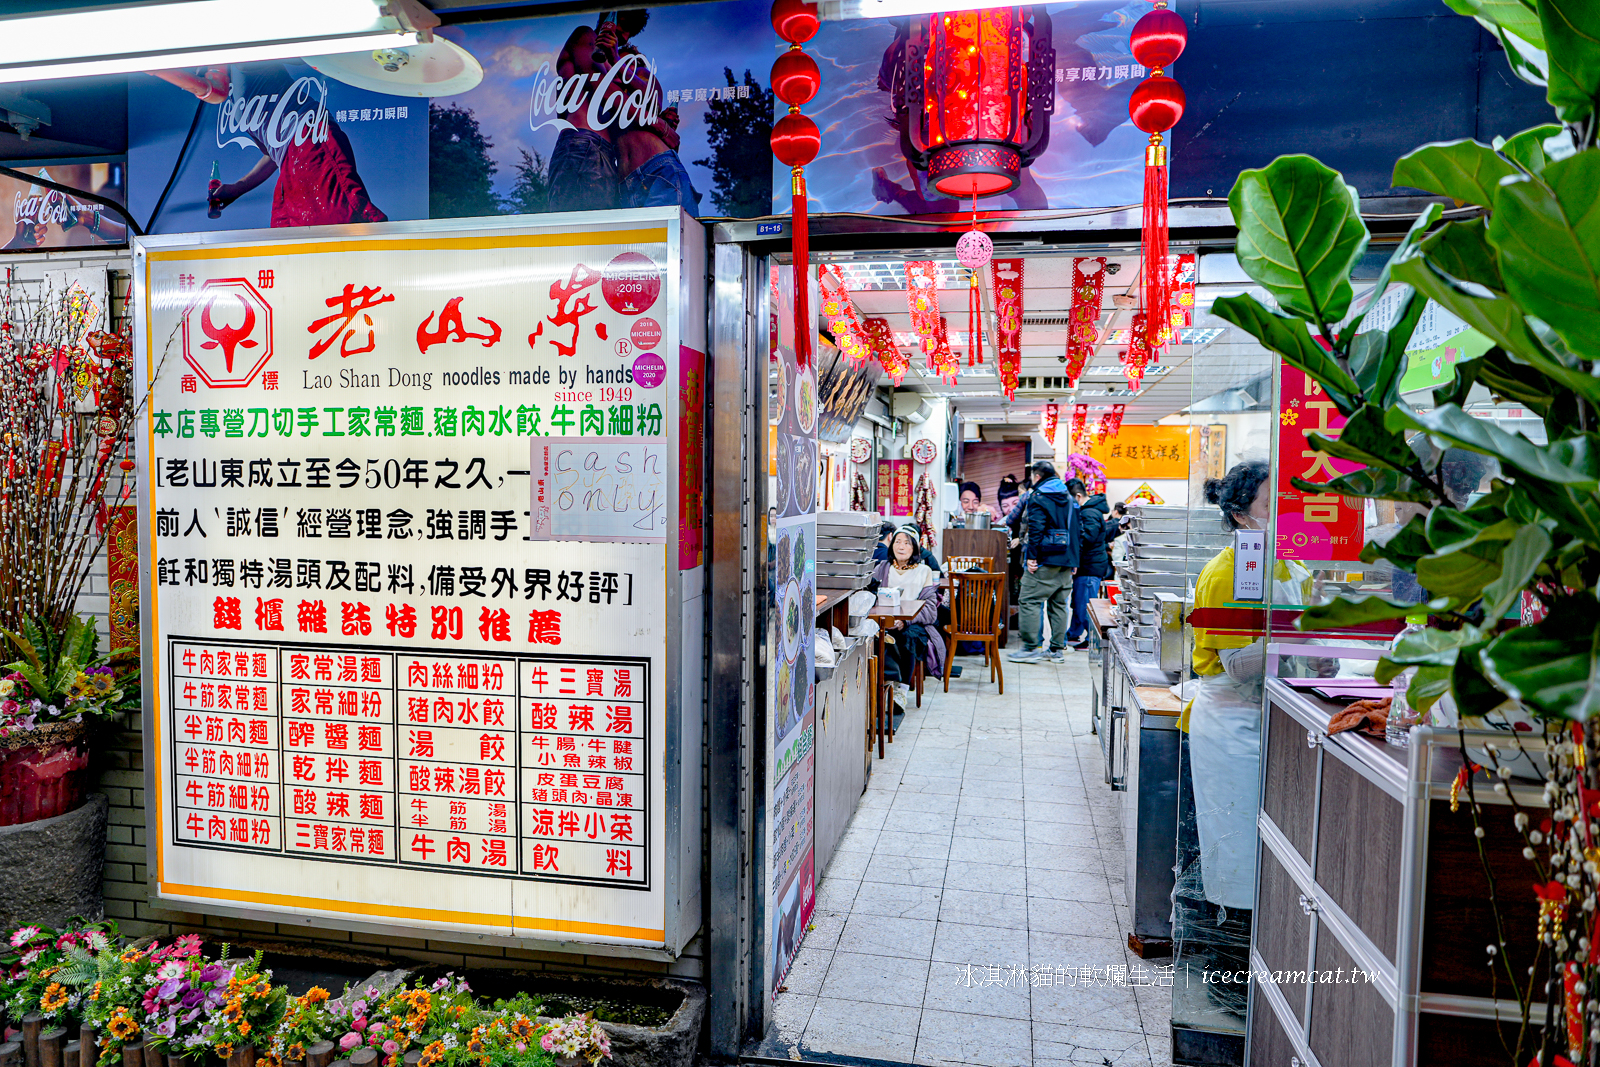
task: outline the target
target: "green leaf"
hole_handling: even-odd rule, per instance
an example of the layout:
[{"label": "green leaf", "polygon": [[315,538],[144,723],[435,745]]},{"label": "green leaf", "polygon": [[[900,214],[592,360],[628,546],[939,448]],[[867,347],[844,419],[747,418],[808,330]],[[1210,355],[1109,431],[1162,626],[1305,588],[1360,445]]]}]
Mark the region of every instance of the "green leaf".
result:
[{"label": "green leaf", "polygon": [[1582,623],[1569,611],[1559,619],[1554,614],[1539,624],[1514,628],[1489,643],[1479,656],[1485,672],[1495,685],[1531,709],[1546,716],[1585,720],[1600,706],[1600,629],[1593,614]]},{"label": "green leaf", "polygon": [[23,656],[26,662],[37,671],[43,672],[44,667],[35,644],[23,635],[1,627],[0,632],[5,635]]},{"label": "green leaf", "polygon": [[[1425,532],[1433,552],[1442,552],[1467,546],[1477,540],[1491,524],[1451,508],[1440,508],[1432,511],[1426,518]],[[1509,539],[1512,531],[1504,531],[1501,539]]]},{"label": "green leaf", "polygon": [[1489,147],[1469,139],[1427,144],[1400,158],[1395,167],[1392,182],[1395,187],[1411,187],[1446,196],[1459,202],[1493,208],[1500,180],[1518,174],[1518,170]]},{"label": "green leaf", "polygon": [[1546,141],[1555,136],[1569,136],[1564,126],[1556,124],[1545,124],[1521,132],[1508,139],[1496,139],[1495,148],[1513,163],[1532,175],[1540,175],[1552,158],[1545,145]]},{"label": "green leaf", "polygon": [[1315,447],[1335,457],[1374,466],[1402,470],[1416,463],[1417,457],[1407,445],[1404,435],[1390,430],[1385,426],[1383,409],[1370,403],[1362,406],[1349,419],[1337,438],[1329,438],[1317,433],[1308,434],[1308,441]]},{"label": "green leaf", "polygon": [[1241,267],[1287,311],[1325,329],[1345,317],[1353,294],[1347,275],[1367,246],[1369,234],[1360,217],[1358,193],[1335,171],[1306,155],[1281,156],[1263,169],[1242,171],[1230,194],[1229,205],[1240,232],[1235,251]]},{"label": "green leaf", "polygon": [[1373,468],[1367,468],[1331,479],[1325,483],[1314,483],[1298,477],[1291,478],[1291,484],[1302,491],[1317,494],[1330,492],[1359,498],[1432,504],[1436,502],[1436,494],[1410,477],[1395,471]]},{"label": "green leaf", "polygon": [[1416,573],[1417,582],[1430,592],[1453,597],[1466,605],[1482,597],[1483,588],[1501,576],[1499,559],[1505,548],[1505,541],[1489,541],[1474,544],[1470,547],[1425,557],[1418,561]]},{"label": "green leaf", "polygon": [[1320,384],[1343,415],[1355,411],[1354,395],[1359,391],[1356,383],[1327,350],[1308,333],[1303,322],[1272,311],[1248,294],[1217,299],[1212,306],[1213,314],[1246,331],[1264,346],[1280,355],[1292,366],[1308,374]]},{"label": "green leaf", "polygon": [[1350,365],[1353,376],[1369,401],[1384,407],[1399,397],[1400,381],[1406,368],[1406,350],[1428,301],[1412,287],[1405,286],[1400,291],[1401,295],[1395,315],[1387,327],[1357,333],[1350,343]]},{"label": "green leaf", "polygon": [[1473,418],[1454,405],[1447,405],[1422,414],[1400,406],[1388,408],[1386,423],[1391,429],[1420,429],[1460,447],[1498,458],[1503,462],[1544,481],[1592,491],[1600,486],[1600,457],[1595,454],[1587,438],[1568,438],[1543,447],[1534,445],[1524,437],[1501,430],[1490,421]]},{"label": "green leaf", "polygon": [[1422,605],[1398,603],[1376,595],[1357,598],[1337,597],[1324,604],[1310,606],[1303,611],[1296,624],[1297,628],[1303,631],[1351,627],[1371,622],[1402,618],[1409,614],[1448,610],[1451,602],[1445,598],[1439,598]]},{"label": "green leaf", "polygon": [[1453,670],[1453,666],[1420,666],[1407,689],[1407,699],[1411,706],[1419,710],[1426,711],[1441,698],[1450,691]]},{"label": "green leaf", "polygon": [[1454,663],[1461,648],[1482,641],[1482,634],[1475,627],[1467,626],[1458,630],[1448,631],[1430,627],[1401,637],[1394,648],[1380,661],[1375,673],[1376,681],[1385,682],[1397,676],[1405,667],[1428,665],[1448,667]]},{"label": "green leaf", "polygon": [[1505,28],[1517,34],[1537,47],[1544,48],[1543,32],[1535,5],[1517,0],[1445,0],[1446,4],[1457,13],[1489,23],[1493,27]]},{"label": "green leaf", "polygon": [[1600,7],[1591,0],[1539,0],[1538,5],[1545,50],[1548,56],[1548,99],[1563,122],[1579,122],[1593,112],[1596,97],[1600,95]]},{"label": "green leaf", "polygon": [[1417,560],[1433,551],[1425,535],[1425,516],[1415,515],[1386,541],[1381,543],[1375,541],[1369,542],[1364,547],[1360,558],[1363,562],[1371,564],[1380,559],[1386,559],[1408,571],[1413,573]]},{"label": "green leaf", "polygon": [[1507,696],[1485,674],[1482,667],[1482,653],[1489,643],[1488,639],[1460,649],[1451,672],[1451,693],[1461,716],[1484,716],[1505,703]]},{"label": "green leaf", "polygon": [[1584,152],[1546,167],[1542,180],[1525,177],[1505,183],[1488,227],[1488,237],[1498,253],[1498,263],[1508,293],[1526,313],[1546,321],[1573,354],[1589,360],[1600,358],[1600,214],[1593,209],[1600,198],[1600,152]]},{"label": "green leaf", "polygon": [[1483,589],[1485,619],[1490,626],[1504,617],[1513,604],[1519,600],[1522,592],[1551,551],[1554,542],[1542,527],[1535,525],[1520,526],[1500,559],[1501,575]]}]

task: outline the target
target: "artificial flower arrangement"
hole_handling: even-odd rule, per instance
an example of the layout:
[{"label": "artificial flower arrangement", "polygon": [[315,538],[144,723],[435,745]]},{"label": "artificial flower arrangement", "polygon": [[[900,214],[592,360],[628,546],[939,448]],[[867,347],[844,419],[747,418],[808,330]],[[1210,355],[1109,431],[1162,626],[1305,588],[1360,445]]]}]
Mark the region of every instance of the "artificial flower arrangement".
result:
[{"label": "artificial flower arrangement", "polygon": [[610,1054],[609,1035],[588,1014],[540,1024],[540,1001],[526,994],[488,1004],[474,997],[466,982],[448,974],[429,984],[406,985],[396,972],[379,984],[349,987],[337,998],[318,986],[294,997],[263,968],[261,955],[231,959],[226,944],[219,959],[206,958],[199,935],[185,935],[165,944],[149,939],[129,944],[119,937],[113,921],[58,932],[36,925],[18,927],[0,947],[0,1007],[13,1021],[37,1011],[58,1026],[75,1020],[99,1033],[98,1067],[118,1067],[124,1045],[141,1039],[164,1054],[201,1063],[212,1056],[225,1058],[246,1045],[257,1049],[264,1067],[279,1067],[304,1058],[310,1045],[332,1040],[343,1057],[364,1046],[378,1052],[383,1067],[401,1067],[407,1051],[420,1050],[420,1067],[554,1067],[557,1058],[580,1057],[595,1066]]},{"label": "artificial flower arrangement", "polygon": [[9,672],[0,678],[0,738],[53,723],[107,721],[123,711],[129,689],[127,678],[119,679],[110,661],[128,651],[123,649],[103,657],[98,650],[99,636],[92,621],[73,616],[60,636],[51,635],[31,619],[24,622],[21,634],[0,626],[0,630],[23,657],[1,668]]}]

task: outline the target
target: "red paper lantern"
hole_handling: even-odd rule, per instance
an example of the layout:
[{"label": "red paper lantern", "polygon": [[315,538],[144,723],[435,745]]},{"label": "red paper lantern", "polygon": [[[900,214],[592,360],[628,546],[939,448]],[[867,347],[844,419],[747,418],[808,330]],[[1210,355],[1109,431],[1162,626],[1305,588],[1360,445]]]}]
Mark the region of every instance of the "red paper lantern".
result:
[{"label": "red paper lantern", "polygon": [[1187,39],[1187,30],[1183,18],[1169,9],[1161,8],[1147,13],[1136,24],[1130,36],[1130,48],[1137,62],[1155,71],[1163,70],[1178,58],[1184,49]]},{"label": "red paper lantern", "polygon": [[1020,171],[1048,147],[1049,117],[1054,105],[1054,54],[1050,19],[1042,5],[1029,8],[991,8],[975,11],[946,12],[912,18],[905,52],[908,128],[904,133],[914,164],[928,172],[931,187],[948,196],[971,197],[1004,194],[1020,185]]},{"label": "red paper lantern", "polygon": [[820,27],[820,19],[817,5],[803,0],[774,0],[771,13],[772,25],[780,38],[792,44],[803,44],[814,36]]},{"label": "red paper lantern", "polygon": [[1136,87],[1130,99],[1129,110],[1132,121],[1142,131],[1149,134],[1163,133],[1171,129],[1181,120],[1186,102],[1186,96],[1180,85],[1172,79],[1163,75],[1154,75],[1147,78]]},{"label": "red paper lantern", "polygon": [[820,87],[820,71],[815,60],[796,46],[780,55],[774,64],[771,73],[770,83],[776,97],[786,104],[798,106],[807,103],[814,98]]},{"label": "red paper lantern", "polygon": [[805,167],[814,159],[820,150],[820,131],[812,119],[797,112],[792,112],[779,119],[773,127],[770,140],[775,157],[786,166],[793,168]]}]

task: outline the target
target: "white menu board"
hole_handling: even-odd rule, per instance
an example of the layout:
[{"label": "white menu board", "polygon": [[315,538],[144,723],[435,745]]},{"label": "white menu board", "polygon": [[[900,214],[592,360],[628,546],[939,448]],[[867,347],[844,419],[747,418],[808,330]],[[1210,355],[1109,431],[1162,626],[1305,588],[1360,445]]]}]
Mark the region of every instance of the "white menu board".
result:
[{"label": "white menu board", "polygon": [[[223,245],[154,237],[135,247],[141,362],[151,392],[138,443],[151,868],[156,897],[212,910],[322,917],[338,923],[456,931],[519,940],[679,949],[686,935],[676,910],[698,882],[679,841],[678,717],[685,578],[670,532],[700,525],[680,522],[680,369],[685,317],[684,230],[672,212],[627,212],[594,229],[508,221],[493,230],[421,224],[376,227],[359,237],[322,230],[244,234]],[[531,454],[643,463],[637,473],[605,478],[606,502],[591,491],[588,517],[538,525]],[[698,842],[698,803],[690,806],[690,835]]]}]

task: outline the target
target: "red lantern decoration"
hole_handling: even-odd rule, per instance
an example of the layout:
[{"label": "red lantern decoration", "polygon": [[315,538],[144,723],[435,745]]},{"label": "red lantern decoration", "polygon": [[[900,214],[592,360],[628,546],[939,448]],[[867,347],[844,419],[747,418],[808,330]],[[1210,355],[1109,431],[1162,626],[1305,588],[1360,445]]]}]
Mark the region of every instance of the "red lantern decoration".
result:
[{"label": "red lantern decoration", "polygon": [[905,52],[908,129],[902,131],[902,142],[915,165],[928,172],[930,186],[949,197],[988,196],[1010,192],[1020,184],[1020,172],[1048,146],[1050,112],[1054,111],[1054,54],[1050,19],[1042,5],[1029,8],[991,8],[975,11],[946,12],[912,18]]},{"label": "red lantern decoration", "polygon": [[800,0],[774,0],[771,13],[773,28],[792,47],[775,61],[770,80],[776,96],[789,105],[789,113],[774,124],[770,140],[775,157],[792,171],[792,245],[795,283],[795,351],[797,364],[802,368],[810,364],[811,337],[814,327],[809,311],[809,235],[806,188],[802,169],[820,152],[820,131],[812,120],[800,114],[800,106],[814,97],[820,85],[820,73],[814,60],[801,51],[800,45],[813,37],[821,25],[816,4]]},{"label": "red lantern decoration", "polygon": [[1172,269],[1168,256],[1168,194],[1167,149],[1162,135],[1180,122],[1185,104],[1184,91],[1163,71],[1182,54],[1188,34],[1182,18],[1167,8],[1166,0],[1155,0],[1155,8],[1138,21],[1129,40],[1135,58],[1152,72],[1134,91],[1129,102],[1129,116],[1140,130],[1150,135],[1146,158],[1142,229],[1144,272],[1144,359],[1135,361],[1141,372],[1145,361],[1156,357],[1171,334]]}]

